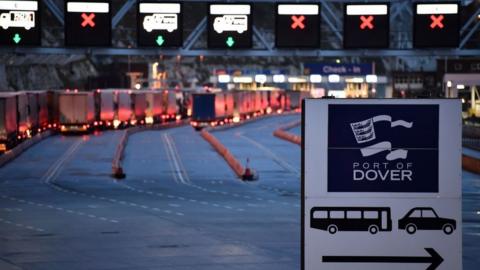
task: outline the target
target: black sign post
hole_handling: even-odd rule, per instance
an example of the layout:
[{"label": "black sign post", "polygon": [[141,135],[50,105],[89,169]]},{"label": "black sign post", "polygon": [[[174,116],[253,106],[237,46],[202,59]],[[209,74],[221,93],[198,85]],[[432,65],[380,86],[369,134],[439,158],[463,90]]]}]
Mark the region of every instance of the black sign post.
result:
[{"label": "black sign post", "polygon": [[111,18],[110,1],[98,1],[94,2],[84,1],[71,1],[67,0],[65,3],[65,46],[111,46]]},{"label": "black sign post", "polygon": [[0,3],[0,46],[33,46],[40,45],[41,30],[40,25],[39,11],[40,5],[39,1],[6,1],[2,0]]},{"label": "black sign post", "polygon": [[345,4],[344,11],[344,28],[343,43],[345,49],[366,48],[389,48],[389,3],[376,3],[374,4]]},{"label": "black sign post", "polygon": [[445,47],[449,47],[453,48],[458,47],[459,43],[460,24],[459,7],[459,2],[454,2],[450,3],[414,3],[414,13],[413,46],[419,48],[425,48],[432,47],[436,48]]},{"label": "black sign post", "polygon": [[252,47],[252,6],[249,4],[209,4],[208,23],[208,48],[225,49],[247,49]]},{"label": "black sign post", "polygon": [[182,25],[182,5],[179,3],[174,3],[170,2],[166,3],[150,2],[140,2],[138,5],[137,24],[138,46],[153,47],[182,47],[182,34],[183,30]]},{"label": "black sign post", "polygon": [[276,36],[275,43],[277,48],[316,48],[320,46],[320,6],[317,4],[277,4],[276,15]]}]

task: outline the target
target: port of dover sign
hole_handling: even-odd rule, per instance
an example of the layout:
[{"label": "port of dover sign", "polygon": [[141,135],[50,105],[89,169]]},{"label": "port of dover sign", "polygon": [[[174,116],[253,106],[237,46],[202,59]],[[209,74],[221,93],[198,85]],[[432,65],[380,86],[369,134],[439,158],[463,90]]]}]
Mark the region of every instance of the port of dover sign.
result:
[{"label": "port of dover sign", "polygon": [[308,99],[304,101],[302,136],[302,270],[357,270],[361,269],[378,270],[462,269],[461,178],[461,103],[457,100],[440,99],[420,100],[364,100]]}]

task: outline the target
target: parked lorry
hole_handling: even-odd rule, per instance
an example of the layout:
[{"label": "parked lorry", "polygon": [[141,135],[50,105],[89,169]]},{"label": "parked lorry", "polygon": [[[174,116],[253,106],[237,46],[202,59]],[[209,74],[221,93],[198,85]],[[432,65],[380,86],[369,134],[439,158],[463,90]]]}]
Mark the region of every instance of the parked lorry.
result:
[{"label": "parked lorry", "polygon": [[130,93],[126,90],[118,90],[117,89],[116,94],[117,114],[115,124],[114,122],[115,128],[120,127],[125,127],[129,125],[133,117],[132,102]]},{"label": "parked lorry", "polygon": [[17,120],[17,108],[16,95],[11,93],[5,94],[1,93],[0,96],[0,153],[2,153],[14,147],[14,146],[17,141],[17,133],[18,129]]},{"label": "parked lorry", "polygon": [[94,98],[93,93],[89,92],[78,92],[74,93],[70,92],[59,93],[60,132],[89,132],[93,124],[95,116],[94,107]]},{"label": "parked lorry", "polygon": [[97,95],[99,98],[99,118],[97,122],[97,126],[110,127],[112,126],[115,119],[115,91],[113,90],[98,90]]},{"label": "parked lorry", "polygon": [[146,116],[145,120],[147,125],[148,124],[158,123],[161,121],[161,117],[163,110],[163,95],[162,91],[149,91],[147,92],[146,93],[146,104],[147,102]]},{"label": "parked lorry", "polygon": [[192,113],[191,122],[192,126],[197,130],[199,130],[207,126],[211,122],[216,120],[216,109],[215,105],[216,95],[213,93],[196,93],[192,95],[193,99]]},{"label": "parked lorry", "polygon": [[137,91],[131,94],[132,98],[132,105],[134,109],[134,117],[131,124],[144,124],[146,115],[147,106],[146,93]]}]

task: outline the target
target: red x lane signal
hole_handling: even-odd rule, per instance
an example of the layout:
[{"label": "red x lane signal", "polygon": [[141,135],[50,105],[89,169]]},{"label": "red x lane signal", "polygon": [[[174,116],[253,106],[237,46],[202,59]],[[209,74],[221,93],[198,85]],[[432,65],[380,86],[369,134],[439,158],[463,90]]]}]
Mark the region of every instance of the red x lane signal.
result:
[{"label": "red x lane signal", "polygon": [[95,17],[95,13],[90,13],[88,16],[86,13],[82,13],[81,16],[83,20],[83,23],[82,21],[81,26],[85,28],[85,27],[89,26],[93,28],[94,26],[95,28],[95,22],[93,21]]},{"label": "red x lane signal", "polygon": [[369,16],[366,17],[362,15],[363,16],[360,16],[361,23],[360,25],[360,29],[364,30],[365,28],[372,29],[374,28],[373,22],[374,16],[369,15]]},{"label": "red x lane signal", "polygon": [[305,16],[301,15],[302,16],[297,16],[293,15],[295,16],[291,16],[292,21],[291,28],[294,29],[298,28],[303,29],[305,28],[304,19],[305,21]]},{"label": "red x lane signal", "polygon": [[431,29],[435,29],[437,27],[441,29],[444,28],[444,24],[442,22],[444,18],[444,16],[442,15],[437,16],[433,15],[431,15],[430,18],[432,20],[432,24],[431,22],[430,27]]}]

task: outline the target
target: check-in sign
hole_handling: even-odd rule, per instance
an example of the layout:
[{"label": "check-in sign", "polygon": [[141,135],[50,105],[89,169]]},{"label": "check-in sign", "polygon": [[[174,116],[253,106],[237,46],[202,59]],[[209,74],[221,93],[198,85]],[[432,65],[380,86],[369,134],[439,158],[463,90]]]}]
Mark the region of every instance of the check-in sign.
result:
[{"label": "check-in sign", "polygon": [[309,270],[348,269],[430,269],[462,269],[461,178],[461,124],[460,120],[461,106],[459,100],[351,100],[307,99],[304,104],[303,138],[302,155],[303,162],[302,223],[302,269]]}]

